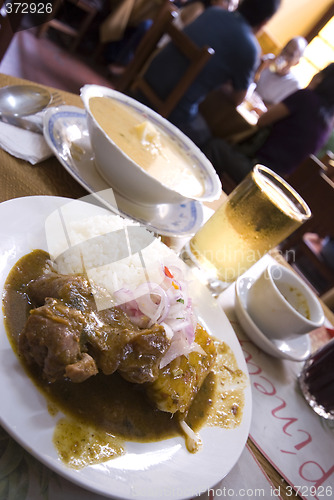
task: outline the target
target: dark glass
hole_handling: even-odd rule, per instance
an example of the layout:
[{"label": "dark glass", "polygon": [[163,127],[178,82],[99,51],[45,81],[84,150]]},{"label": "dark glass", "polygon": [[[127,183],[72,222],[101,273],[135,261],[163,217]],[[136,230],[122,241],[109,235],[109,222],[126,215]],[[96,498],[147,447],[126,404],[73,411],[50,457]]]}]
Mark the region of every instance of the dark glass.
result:
[{"label": "dark glass", "polygon": [[303,395],[315,412],[327,419],[334,419],[334,339],[333,339],[313,354],[306,362],[299,377],[299,382]]}]

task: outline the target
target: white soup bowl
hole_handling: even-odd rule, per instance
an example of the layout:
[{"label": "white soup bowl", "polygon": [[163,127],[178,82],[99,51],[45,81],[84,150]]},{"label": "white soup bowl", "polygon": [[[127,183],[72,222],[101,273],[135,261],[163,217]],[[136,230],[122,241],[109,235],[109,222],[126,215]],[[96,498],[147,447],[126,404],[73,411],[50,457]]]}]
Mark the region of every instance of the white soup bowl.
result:
[{"label": "white soup bowl", "polygon": [[324,321],[324,313],[319,301],[315,295],[303,280],[293,271],[281,265],[275,264],[270,264],[255,281],[251,287],[248,294],[247,309],[249,314],[255,323],[268,338],[277,339],[291,339],[307,333],[321,326]]},{"label": "white soup bowl", "polygon": [[[99,172],[112,188],[125,197],[135,202],[148,205],[170,203],[181,203],[190,199],[201,201],[212,201],[219,198],[221,191],[221,183],[215,169],[206,157],[194,143],[176,127],[151,109],[126,95],[106,87],[95,85],[85,85],[81,90],[81,95],[87,114],[87,123],[92,147],[95,157],[96,166]],[[98,123],[90,110],[89,100],[94,97],[105,97],[114,99],[142,115],[143,121],[148,120],[167,134],[179,145],[199,171],[204,185],[204,191],[200,196],[188,197],[162,183],[148,173],[136,163],[117,146]],[[111,116],[111,120],[117,120],[117,116]]]}]

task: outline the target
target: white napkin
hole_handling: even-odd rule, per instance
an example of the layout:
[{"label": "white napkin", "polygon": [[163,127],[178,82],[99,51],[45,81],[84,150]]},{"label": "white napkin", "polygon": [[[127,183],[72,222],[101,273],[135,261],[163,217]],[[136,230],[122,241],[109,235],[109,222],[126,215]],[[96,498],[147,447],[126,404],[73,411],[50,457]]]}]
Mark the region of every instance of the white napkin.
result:
[{"label": "white napkin", "polygon": [[2,122],[0,122],[0,147],[2,148],[10,154],[16,157],[27,161],[34,165],[48,158],[53,154],[46,142],[43,135]]}]

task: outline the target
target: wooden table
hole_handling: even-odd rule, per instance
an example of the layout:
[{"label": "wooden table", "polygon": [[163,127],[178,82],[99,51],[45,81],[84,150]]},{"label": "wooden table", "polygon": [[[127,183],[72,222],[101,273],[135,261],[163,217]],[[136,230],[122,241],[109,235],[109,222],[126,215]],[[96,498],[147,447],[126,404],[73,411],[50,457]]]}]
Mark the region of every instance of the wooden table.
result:
[{"label": "wooden table", "polygon": [[199,108],[201,113],[210,127],[211,132],[213,136],[222,138],[229,142],[238,142],[238,141],[254,132],[257,119],[251,112],[247,110],[245,102],[237,108],[231,103],[223,92],[219,89],[211,92],[201,104]]},{"label": "wooden table", "polygon": [[[0,149],[0,202],[10,199],[23,196],[38,195],[65,196],[64,197],[78,198],[88,194],[66,171],[57,160],[53,157],[34,166],[24,161],[11,156],[4,151]],[[249,438],[248,441],[249,446],[275,487],[280,487],[282,499],[291,499],[291,491],[285,491],[286,484],[281,476],[255,446]],[[83,107],[80,97],[63,91],[58,91],[66,104]],[[30,83],[20,79],[0,74],[0,87],[10,84],[25,83]],[[334,324],[334,316],[328,308],[324,307],[327,318]],[[219,202],[211,204],[212,208],[217,208],[217,206],[225,197],[223,192]],[[281,256],[277,255],[277,260],[284,262]],[[52,92],[56,90],[48,88]]]}]

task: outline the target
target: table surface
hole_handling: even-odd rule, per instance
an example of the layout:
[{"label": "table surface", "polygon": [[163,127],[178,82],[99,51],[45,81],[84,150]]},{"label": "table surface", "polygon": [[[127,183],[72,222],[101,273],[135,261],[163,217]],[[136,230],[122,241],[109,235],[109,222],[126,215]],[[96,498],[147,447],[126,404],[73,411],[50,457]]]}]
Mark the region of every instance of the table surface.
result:
[{"label": "table surface", "polygon": [[[68,174],[55,157],[52,157],[39,164],[33,166],[25,161],[15,158],[4,151],[0,148],[0,202],[17,197],[33,195],[41,195],[62,196],[74,198],[80,198],[88,193]],[[252,441],[248,438],[248,444],[251,450],[275,487],[280,487],[281,498],[291,498],[291,491],[285,489],[287,484],[281,476],[279,472],[273,468],[269,461],[265,458]],[[80,97],[71,93],[49,88],[47,87],[49,91],[56,92],[60,94],[64,104],[73,105],[83,107]],[[0,87],[11,84],[27,83],[27,81],[6,75],[0,74]],[[329,309],[324,306],[325,313],[330,322],[334,325],[334,316]],[[274,257],[283,264],[287,265],[282,257],[278,254],[273,252]],[[208,205],[215,209],[225,196],[223,192],[220,201]]]}]

